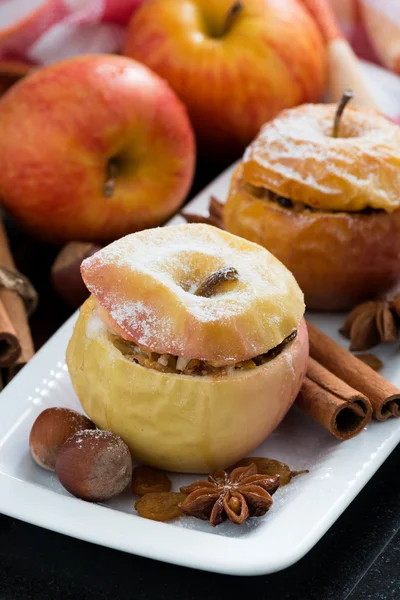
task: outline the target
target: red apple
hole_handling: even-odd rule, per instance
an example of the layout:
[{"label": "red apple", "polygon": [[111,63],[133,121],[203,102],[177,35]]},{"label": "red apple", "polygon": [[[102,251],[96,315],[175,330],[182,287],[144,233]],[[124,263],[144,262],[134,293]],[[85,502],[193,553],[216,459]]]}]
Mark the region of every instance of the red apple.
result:
[{"label": "red apple", "polygon": [[132,15],[123,54],[141,61],[167,80],[185,103],[202,148],[217,155],[238,155],[257,133],[261,125],[283,109],[307,102],[317,101],[322,94],[325,71],[325,50],[321,35],[312,18],[298,0],[244,0],[240,2],[233,0],[153,0],[144,4]]},{"label": "red apple", "polygon": [[133,231],[158,225],[175,212],[185,197],[192,181],[195,158],[194,137],[184,106],[165,82],[144,66],[128,58],[108,55],[90,55],[63,61],[38,70],[11,88],[0,100],[0,196],[4,204],[20,223],[39,236],[60,243],[71,240],[107,242]]}]

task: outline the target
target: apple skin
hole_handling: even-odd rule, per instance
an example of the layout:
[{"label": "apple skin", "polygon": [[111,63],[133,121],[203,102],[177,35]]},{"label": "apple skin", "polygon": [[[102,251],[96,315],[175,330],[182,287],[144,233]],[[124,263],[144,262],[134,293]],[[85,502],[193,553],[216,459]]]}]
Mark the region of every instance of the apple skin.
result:
[{"label": "apple skin", "polygon": [[200,150],[219,157],[237,157],[257,133],[262,124],[273,117],[284,108],[319,100],[323,91],[325,75],[325,47],[320,33],[312,18],[297,0],[244,0],[242,9],[233,21],[228,33],[218,38],[233,0],[153,0],[142,5],[131,18],[123,54],[141,61],[167,80],[186,105],[197,136]]},{"label": "apple skin", "polygon": [[[11,88],[0,100],[0,196],[5,206],[23,226],[38,236],[59,244],[76,239],[101,243],[110,241],[131,232],[161,224],[177,210],[189,190],[193,177],[195,158],[194,135],[184,106],[165,82],[146,67],[128,58],[108,55],[90,55],[66,60],[38,70]],[[110,158],[116,161],[115,190],[111,197],[105,197],[104,190]]]},{"label": "apple skin", "polygon": [[135,460],[156,468],[179,472],[205,473],[230,466],[251,453],[281,422],[296,398],[307,369],[309,348],[307,327],[303,318],[298,325],[298,335],[277,357],[256,368],[223,378],[201,377],[164,373],[143,367],[126,359],[112,342],[106,328],[97,325],[93,328],[90,322],[94,300],[90,298],[83,304],[67,350],[67,362],[72,384],[85,412],[99,428],[109,430],[121,437],[129,447]]}]

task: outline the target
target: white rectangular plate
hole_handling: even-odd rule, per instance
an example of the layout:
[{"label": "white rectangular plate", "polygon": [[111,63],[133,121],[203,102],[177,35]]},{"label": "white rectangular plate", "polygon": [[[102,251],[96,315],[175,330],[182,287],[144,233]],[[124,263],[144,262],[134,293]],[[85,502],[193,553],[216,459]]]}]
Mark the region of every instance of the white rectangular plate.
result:
[{"label": "white rectangular plate", "polygon": [[[134,509],[134,499],[129,493],[101,505],[90,504],[74,498],[64,491],[53,474],[43,471],[33,463],[29,454],[28,441],[30,428],[37,415],[48,406],[63,406],[80,409],[79,403],[73,391],[64,360],[66,347],[76,318],[74,314],[0,395],[0,511],[16,518],[85,540],[133,553],[182,565],[231,574],[264,574],[283,569],[300,559],[317,542],[363,487],[400,440],[400,421],[393,419],[383,423],[372,423],[357,437],[346,442],[339,442],[294,406],[282,424],[252,455],[281,459],[295,469],[309,469],[310,473],[294,479],[292,483],[276,493],[274,506],[266,517],[249,521],[241,528],[227,522],[214,529],[206,523],[190,518],[183,518],[170,523],[158,523],[138,517]],[[210,193],[225,199],[232,168],[219,177],[191,203],[187,209],[194,212],[206,210]],[[383,375],[400,387],[400,362],[396,349],[382,348],[376,353],[384,359],[385,367]],[[344,316],[332,315],[315,315],[310,318],[333,337],[344,344],[337,332]],[[194,480],[194,476],[173,475],[173,489]]]},{"label": "white rectangular plate", "polygon": [[[400,421],[392,419],[384,423],[373,422],[357,437],[346,442],[339,442],[294,406],[282,424],[252,455],[281,459],[295,469],[309,469],[310,473],[297,478],[289,485],[276,493],[271,511],[263,518],[250,520],[241,528],[227,522],[214,529],[206,523],[190,518],[183,518],[170,523],[158,523],[138,517],[134,509],[134,499],[129,493],[103,504],[90,504],[74,498],[64,491],[54,475],[42,470],[34,464],[29,454],[28,439],[31,426],[38,414],[47,407],[62,406],[81,409],[73,391],[64,360],[66,347],[76,318],[74,314],[0,395],[0,512],[25,521],[84,540],[167,562],[223,573],[249,575],[270,573],[287,567],[298,560],[313,547],[369,480],[400,440]],[[221,175],[187,207],[191,212],[206,211],[211,193],[223,200],[226,196],[232,168]],[[384,361],[383,375],[400,387],[400,361],[397,348],[379,348],[376,352]],[[310,315],[310,319],[343,345],[347,343],[336,333],[344,317],[335,315]],[[194,480],[194,476],[172,475],[173,489]]]}]

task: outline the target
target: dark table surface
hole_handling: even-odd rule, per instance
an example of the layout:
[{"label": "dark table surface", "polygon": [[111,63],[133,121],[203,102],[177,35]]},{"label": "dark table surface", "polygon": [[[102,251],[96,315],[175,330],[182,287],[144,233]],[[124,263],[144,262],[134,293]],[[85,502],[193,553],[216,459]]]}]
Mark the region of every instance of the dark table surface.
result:
[{"label": "dark table surface", "polygon": [[[396,449],[351,505],[310,553],[295,565],[276,574],[256,577],[235,577],[202,572],[149,560],[79,541],[0,515],[0,600],[35,599],[112,600],[141,599],[219,600],[234,595],[238,597],[283,600],[400,600],[400,448]],[[49,282],[49,270],[58,249],[37,242],[22,234],[12,223],[8,223],[8,230],[15,258],[20,269],[30,277],[40,294],[40,307],[31,322],[36,348],[42,345],[71,313],[54,295]],[[191,195],[195,193],[221,171],[219,166],[201,165]]]}]

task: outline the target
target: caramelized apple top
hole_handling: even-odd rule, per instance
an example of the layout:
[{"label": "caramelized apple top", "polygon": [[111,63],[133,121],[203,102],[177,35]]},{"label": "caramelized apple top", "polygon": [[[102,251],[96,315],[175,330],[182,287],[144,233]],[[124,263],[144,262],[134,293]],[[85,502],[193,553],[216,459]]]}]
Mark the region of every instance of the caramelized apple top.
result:
[{"label": "caramelized apple top", "polygon": [[265,124],[258,136],[247,149],[243,162],[243,177],[246,182],[258,187],[264,187],[295,202],[303,202],[309,206],[324,210],[355,212],[367,208],[382,209],[389,213],[400,208],[400,128],[375,111],[350,106],[346,108],[341,119],[338,138],[332,136],[336,105],[308,104],[299,107],[283,111],[277,118]]},{"label": "caramelized apple top", "polygon": [[[201,224],[188,224],[148,230],[129,235],[111,244],[83,262],[81,270],[86,285],[96,300],[102,318],[116,334],[156,353],[218,361],[221,365],[245,360],[266,352],[279,344],[297,328],[304,312],[303,295],[292,274],[271,254],[260,246],[216,228]],[[220,282],[209,297],[195,295],[199,287],[212,273],[231,266],[237,271],[237,280]]]}]

